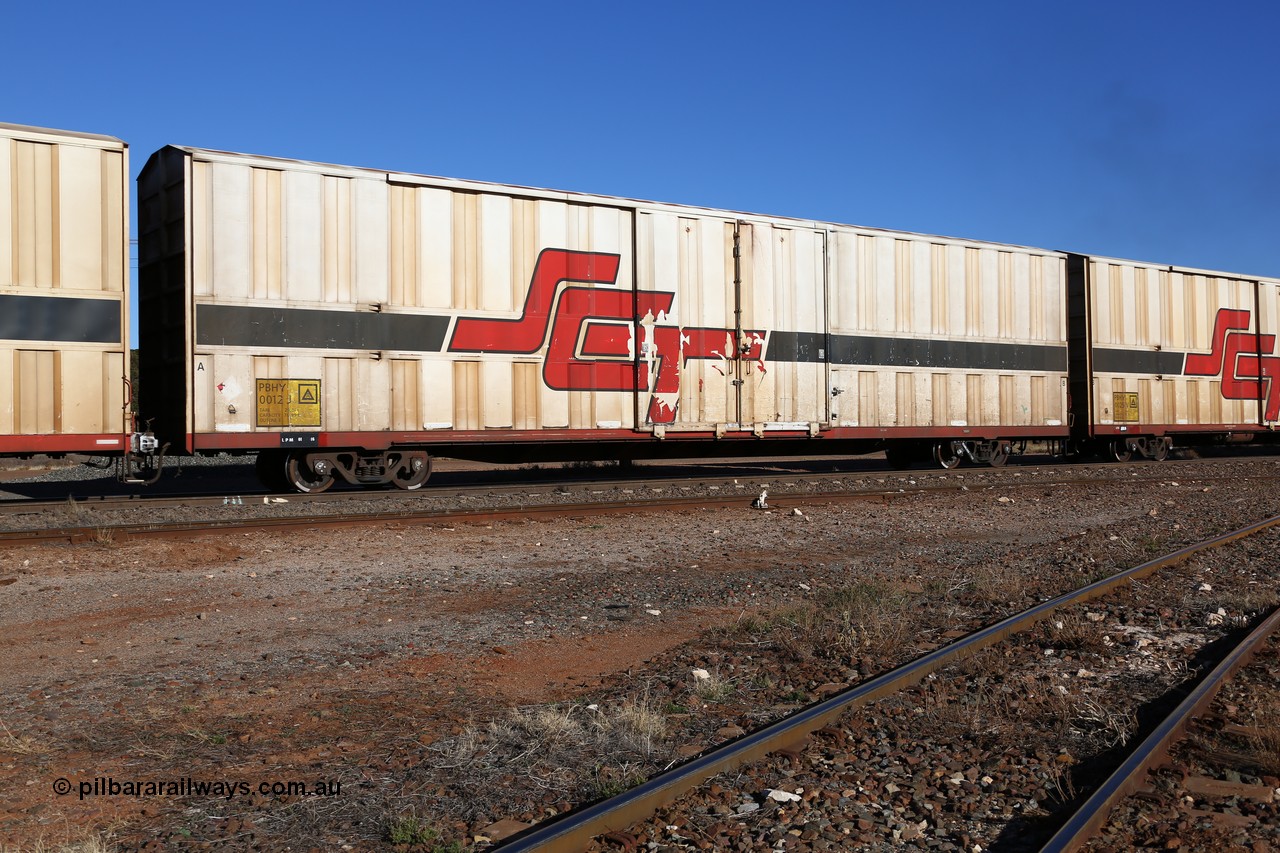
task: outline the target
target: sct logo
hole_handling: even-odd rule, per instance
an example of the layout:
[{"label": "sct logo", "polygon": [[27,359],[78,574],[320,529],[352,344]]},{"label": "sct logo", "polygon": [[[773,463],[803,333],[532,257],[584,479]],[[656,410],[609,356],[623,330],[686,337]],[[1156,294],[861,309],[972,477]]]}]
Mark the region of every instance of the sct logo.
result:
[{"label": "sct logo", "polygon": [[1183,375],[1194,376],[1222,376],[1221,393],[1226,400],[1265,400],[1264,422],[1273,422],[1280,416],[1280,385],[1275,380],[1280,374],[1280,359],[1273,354],[1277,336],[1248,331],[1251,325],[1251,311],[1244,309],[1220,309],[1216,315],[1211,353],[1205,354],[1187,354]]},{"label": "sct logo", "polygon": [[[745,332],[742,346],[735,346],[733,330],[721,328],[681,328],[667,321],[675,298],[674,292],[617,290],[573,285],[569,282],[615,286],[620,262],[619,255],[544,248],[538,258],[520,318],[511,319],[458,318],[448,348],[449,352],[496,353],[532,355],[546,348],[542,374],[547,387],[560,391],[647,391],[651,395],[647,413],[648,422],[661,425],[674,422],[678,404],[681,368],[688,359],[754,359],[762,370],[764,332]],[[636,358],[637,327],[640,331],[640,358]]]}]

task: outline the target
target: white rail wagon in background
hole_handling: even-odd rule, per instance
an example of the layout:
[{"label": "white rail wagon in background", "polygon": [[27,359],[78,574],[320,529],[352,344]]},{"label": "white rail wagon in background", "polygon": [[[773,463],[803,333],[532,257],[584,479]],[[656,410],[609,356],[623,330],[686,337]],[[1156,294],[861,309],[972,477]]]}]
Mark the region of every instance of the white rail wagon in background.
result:
[{"label": "white rail wagon in background", "polygon": [[1073,255],[1069,260],[1073,310],[1073,399],[1078,409],[1078,439],[1104,445],[1115,459],[1127,460],[1135,453],[1163,460],[1174,439],[1251,441],[1273,433],[1280,416],[1280,364],[1276,344],[1280,329],[1277,302],[1278,280],[1222,272],[1188,269],[1108,258]]},{"label": "white rail wagon in background", "polygon": [[0,123],[0,454],[15,455],[80,453],[115,454],[126,452],[131,428],[126,377],[128,362],[128,150],[124,141],[108,136]]},{"label": "white rail wagon in background", "polygon": [[861,452],[888,440],[900,459],[930,452],[946,465],[964,456],[1000,465],[1013,438],[1066,438],[1067,367],[1065,254],[1041,250],[589,195],[427,177],[172,146],[153,154],[139,178],[140,294],[143,406],[162,438],[191,452],[256,451],[266,479],[305,490],[323,489],[338,474],[354,482],[420,486],[434,454],[494,460]]}]

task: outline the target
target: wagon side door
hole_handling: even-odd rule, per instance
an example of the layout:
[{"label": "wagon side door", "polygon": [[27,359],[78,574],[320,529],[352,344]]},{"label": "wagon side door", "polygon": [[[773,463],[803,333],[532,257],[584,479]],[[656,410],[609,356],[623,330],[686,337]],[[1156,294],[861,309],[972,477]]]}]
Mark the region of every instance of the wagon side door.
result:
[{"label": "wagon side door", "polygon": [[826,232],[796,223],[743,221],[738,224],[737,240],[740,257],[740,281],[735,294],[739,314],[734,318],[737,353],[733,361],[735,402],[742,428],[759,432],[782,431],[814,431],[829,422],[827,315],[826,298]]},{"label": "wagon side door", "polygon": [[636,347],[637,373],[636,428],[654,432],[720,430],[739,421],[733,336],[735,308],[734,285],[734,220],[725,217],[662,210],[638,211],[636,223]]}]

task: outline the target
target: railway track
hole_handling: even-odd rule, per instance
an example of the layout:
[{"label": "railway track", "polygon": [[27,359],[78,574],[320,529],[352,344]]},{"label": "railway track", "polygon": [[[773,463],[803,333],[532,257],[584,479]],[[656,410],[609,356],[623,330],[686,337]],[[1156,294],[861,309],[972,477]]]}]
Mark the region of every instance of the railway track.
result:
[{"label": "railway track", "polygon": [[[1159,764],[1168,760],[1171,748],[1186,735],[1192,722],[1207,712],[1222,686],[1255,656],[1280,630],[1280,608],[1258,624],[1243,640],[1223,653],[1219,663],[1195,687],[1190,693],[1120,765],[1116,770],[1081,806],[1043,848],[1043,853],[1065,853],[1080,849],[1101,831],[1113,809],[1127,796],[1139,790]],[[1275,800],[1273,793],[1261,795],[1270,802]],[[1217,786],[1228,794],[1233,790],[1228,786]]]},{"label": "railway track", "polygon": [[1040,466],[1004,470],[859,472],[749,471],[734,476],[716,475],[584,479],[580,477],[444,488],[412,493],[353,490],[308,495],[263,493],[101,496],[80,499],[0,501],[0,522],[10,529],[0,531],[0,546],[52,541],[77,542],[125,539],[144,536],[186,536],[226,529],[291,529],[389,523],[449,523],[484,522],[502,518],[734,506],[754,502],[764,493],[766,505],[782,511],[803,500],[888,500],[908,494],[943,493],[997,488],[1014,494],[1023,489],[1093,486],[1118,481],[1134,485],[1161,483],[1179,477],[1212,487],[1248,479],[1276,479],[1280,473],[1213,473],[1212,466],[1198,465],[1182,468],[1104,464],[1072,467]]},{"label": "railway track", "polygon": [[[507,839],[495,847],[508,853],[586,849],[596,838],[607,837],[629,849],[636,839],[626,831],[713,777],[779,752],[797,757],[802,744],[817,731],[834,732],[833,726],[851,711],[910,688],[945,667],[965,659],[1055,615],[1063,609],[1111,594],[1158,572],[1280,525],[1280,515],[1187,547],[1057,597],[966,636],[880,676],[854,686],[759,729],[704,752],[685,763],[615,797],[579,809]],[[1055,851],[1075,850],[1097,829],[1119,797],[1138,786],[1148,769],[1167,752],[1171,740],[1186,728],[1188,719],[1202,711],[1223,679],[1235,671],[1280,624],[1280,610],[1257,626],[1246,641],[1223,656],[1222,661],[1151,735],[1122,762],[1118,770],[1087,800],[1044,849]]]},{"label": "railway track", "polygon": [[[890,469],[877,459],[742,460],[691,464],[658,463],[636,464],[619,477],[617,468],[589,469],[563,468],[500,468],[447,470],[437,473],[424,488],[411,492],[338,487],[320,494],[272,493],[259,484],[250,464],[214,466],[231,470],[207,482],[197,477],[211,469],[191,468],[197,476],[190,488],[178,491],[175,478],[162,481],[167,488],[131,489],[121,495],[120,486],[110,479],[30,480],[7,484],[0,480],[0,514],[25,513],[60,507],[73,500],[85,510],[138,506],[190,505],[194,502],[220,503],[226,500],[250,501],[281,496],[293,502],[319,503],[425,498],[436,495],[477,493],[485,491],[572,487],[609,489],[642,486],[670,486],[703,481],[762,480],[817,481],[840,477],[856,481],[977,479],[1008,480],[1022,477],[1083,479],[1092,476],[1111,478],[1130,476],[1138,482],[1199,473],[1219,462],[1245,461],[1237,457],[1172,460],[1162,463],[1068,462],[1032,455],[1001,469],[974,466],[951,470],[932,468]],[[6,484],[10,489],[26,491],[21,497],[4,497]]]}]

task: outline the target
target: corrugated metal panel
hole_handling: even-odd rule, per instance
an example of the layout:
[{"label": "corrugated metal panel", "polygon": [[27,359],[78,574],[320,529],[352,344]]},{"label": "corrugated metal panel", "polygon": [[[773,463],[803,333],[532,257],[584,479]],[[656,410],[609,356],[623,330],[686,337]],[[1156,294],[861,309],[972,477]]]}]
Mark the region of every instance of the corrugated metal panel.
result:
[{"label": "corrugated metal panel", "polygon": [[16,424],[18,433],[31,435],[55,433],[59,431],[61,423],[61,399],[58,391],[60,375],[57,351],[30,351],[18,350],[16,354],[17,367],[16,390]]},{"label": "corrugated metal panel", "polygon": [[743,223],[740,229],[743,255],[742,326],[748,347],[758,331],[762,339],[760,359],[742,358],[737,365],[742,394],[737,420],[741,423],[771,425],[825,424],[828,420],[826,353],[798,352],[795,360],[764,362],[764,337],[775,330],[800,335],[826,333],[826,290],[825,233],[809,229],[789,228],[771,223]]},{"label": "corrugated metal panel", "polygon": [[329,430],[342,431],[353,431],[356,427],[356,399],[353,381],[353,372],[354,358],[325,358],[323,371],[323,422]]},{"label": "corrugated metal panel", "polygon": [[[676,425],[692,428],[736,421],[732,376],[725,357],[683,360],[681,328],[733,329],[733,221],[722,218],[701,218],[644,212],[637,219],[637,290],[646,294],[666,294],[670,309],[656,313],[645,310],[640,355],[649,379],[647,386],[663,409],[675,411]],[[677,371],[678,382],[657,387],[658,371]],[[720,350],[730,345],[726,336]]]},{"label": "corrugated metal panel", "polygon": [[398,431],[413,431],[422,429],[422,412],[420,403],[421,389],[421,381],[418,361],[409,359],[396,359],[391,361],[391,420],[390,429]]},{"label": "corrugated metal panel", "polygon": [[[453,367],[448,334],[458,316],[481,322],[519,323],[542,251],[609,253],[620,257],[611,290],[630,288],[631,216],[627,211],[418,185],[387,184],[385,173],[346,169],[326,170],[282,161],[188,152],[191,163],[190,209],[192,290],[196,298],[196,345],[212,357],[218,385],[248,387],[258,368],[224,359],[225,354],[254,352],[278,339],[281,351],[302,346],[355,365],[337,372],[324,387],[325,429],[384,430],[484,429],[541,428],[628,426],[634,424],[634,397],[629,390],[591,391],[549,387],[531,367],[516,368],[500,337],[469,358],[475,367]],[[558,345],[572,358],[578,341],[553,337],[576,336],[581,329],[551,325],[546,306],[534,306],[531,321],[547,323],[535,354],[541,358]],[[218,423],[220,407],[196,406],[195,431],[238,428]],[[293,357],[278,378],[298,378]],[[331,415],[348,426],[329,425]],[[276,429],[250,424],[251,431]]]},{"label": "corrugated metal panel", "polygon": [[[560,190],[396,172],[291,159],[227,152],[183,146],[171,149],[208,162],[221,162],[257,165],[264,168],[286,171],[309,172],[358,178],[371,176],[397,186],[422,187],[473,194],[492,194],[524,199],[632,209],[696,218],[706,216],[734,219],[765,219],[786,227],[824,229],[832,226],[808,219],[774,216],[762,217],[758,214],[717,210],[690,205],[667,203],[588,193],[572,193]],[[1016,250],[1045,254],[1044,250],[1031,247],[1012,246],[981,241],[857,226],[858,231],[895,237],[922,238],[941,245],[988,246],[1004,250]],[[838,227],[851,228],[855,226],[845,224]]]},{"label": "corrugated metal panel", "polygon": [[480,362],[459,360],[453,362],[453,404],[452,425],[455,430],[477,430],[481,428],[482,421],[480,377]]},{"label": "corrugated metal panel", "polygon": [[[637,290],[667,306],[644,324],[642,359],[659,408],[650,412],[642,398],[641,407],[654,423],[664,414],[670,429],[793,429],[827,421],[825,348],[820,339],[825,333],[825,233],[762,220],[736,221],[714,216],[681,216],[659,211],[642,211],[637,222]],[[774,331],[785,334],[787,356],[765,360]],[[735,262],[735,232],[739,259]]]},{"label": "corrugated metal panel", "polygon": [[126,153],[123,148],[109,150],[0,137],[0,259],[0,287],[28,290],[72,290],[123,293],[125,281],[127,202],[125,187]]},{"label": "corrugated metal panel", "polygon": [[[1237,427],[1258,424],[1261,415],[1256,367],[1249,369],[1248,356],[1257,357],[1256,280],[1131,262],[1091,258],[1089,272],[1094,310],[1092,330],[1095,399],[1093,425],[1142,432],[1152,428]],[[1224,349],[1230,345],[1245,356],[1231,364]],[[1135,393],[1138,406],[1136,414],[1128,404]]]},{"label": "corrugated metal panel", "polygon": [[[1280,280],[1260,279],[1258,290],[1258,322],[1260,334],[1262,369],[1273,377],[1280,376]],[[1274,378],[1263,386],[1263,420],[1266,425],[1273,428],[1280,422],[1280,382]]]},{"label": "corrugated metal panel", "polygon": [[125,430],[124,354],[128,342],[126,296],[128,247],[127,146],[113,137],[0,123],[0,435],[86,435],[85,446],[61,449],[97,450],[92,436],[121,433]]},{"label": "corrugated metal panel", "polygon": [[[119,423],[124,402],[121,378],[124,364],[123,353],[79,350],[31,350],[17,349],[0,355],[0,399],[3,418],[0,422],[5,434],[36,435],[91,435],[120,431],[103,426]],[[85,450],[97,449],[86,444]]]},{"label": "corrugated metal panel", "polygon": [[[1020,249],[837,229],[830,236],[831,287],[828,292],[830,312],[832,423],[838,426],[960,428],[1008,426],[1045,428],[1050,434],[1065,425],[1066,334],[1065,255]],[[847,396],[850,372],[841,364],[850,360],[869,365],[878,364],[896,376],[894,393],[868,393],[862,380],[856,408]]]}]

